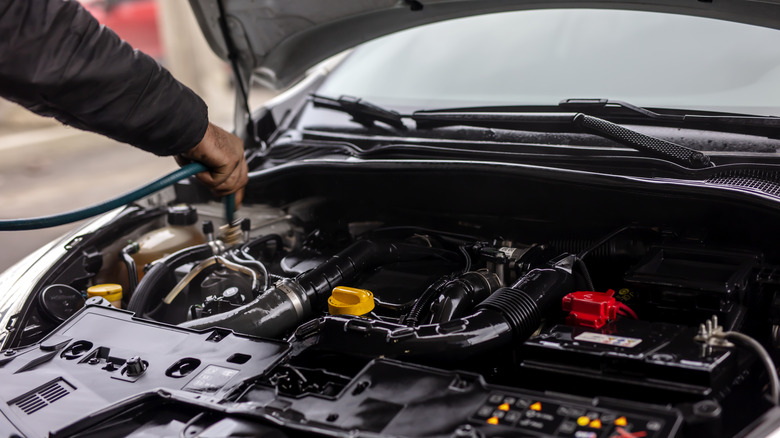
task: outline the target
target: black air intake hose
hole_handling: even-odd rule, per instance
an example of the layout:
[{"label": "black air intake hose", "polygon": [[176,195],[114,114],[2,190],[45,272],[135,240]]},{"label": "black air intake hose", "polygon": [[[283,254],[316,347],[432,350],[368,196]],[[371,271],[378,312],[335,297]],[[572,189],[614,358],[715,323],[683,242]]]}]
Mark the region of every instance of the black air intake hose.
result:
[{"label": "black air intake hose", "polygon": [[[179,326],[196,329],[204,329],[214,327],[220,327],[261,337],[277,337],[286,331],[294,328],[312,315],[313,311],[321,306],[336,286],[351,282],[360,274],[389,263],[417,260],[435,255],[440,256],[447,251],[413,245],[376,243],[368,240],[362,240],[355,243],[316,268],[300,275],[296,280],[283,280],[248,304],[225,313],[183,323]],[[451,253],[455,260],[459,260],[459,255]]]},{"label": "black air intake hose", "polygon": [[[431,316],[427,322],[432,323],[444,323],[456,318],[460,318],[469,315],[476,305],[486,299],[501,286],[501,281],[497,275],[484,270],[467,272],[446,282],[439,288],[440,294],[431,306]],[[418,325],[407,321],[408,326]]]},{"label": "black air intake hose", "polygon": [[175,267],[188,263],[193,263],[213,256],[213,251],[209,245],[203,244],[180,250],[153,264],[151,269],[147,272],[131,296],[128,304],[127,309],[142,317],[153,311],[154,307],[160,307],[163,294],[160,293],[161,285],[175,285],[177,281],[173,272]]},{"label": "black air intake hose", "polygon": [[501,288],[477,306],[477,310],[491,311],[500,314],[511,326],[515,340],[519,342],[525,341],[540,325],[542,312],[556,306],[560,308],[562,299],[566,293],[571,292],[571,286],[572,275],[561,269],[535,269],[520,279],[511,287]]},{"label": "black air intake hose", "polygon": [[[310,345],[314,348],[365,356],[406,357],[437,363],[468,358],[484,352],[523,342],[539,327],[543,313],[561,305],[561,298],[572,289],[572,274],[561,268],[534,269],[510,287],[501,288],[477,306],[475,313],[470,316],[438,324],[431,324],[412,327],[361,318],[337,316],[324,317],[301,326],[296,332],[296,341],[302,341],[302,345]],[[309,340],[313,336],[319,336],[315,341]]]}]

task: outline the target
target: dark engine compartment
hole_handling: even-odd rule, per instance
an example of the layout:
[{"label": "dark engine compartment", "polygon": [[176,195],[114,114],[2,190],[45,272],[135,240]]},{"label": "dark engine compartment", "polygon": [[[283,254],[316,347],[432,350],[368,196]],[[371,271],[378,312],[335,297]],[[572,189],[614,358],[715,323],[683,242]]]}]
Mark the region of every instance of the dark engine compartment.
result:
[{"label": "dark engine compartment", "polygon": [[[167,207],[131,209],[115,223],[112,232],[83,239],[40,283],[5,346],[16,350],[0,363],[0,374],[44,375],[2,391],[12,409],[55,381],[74,395],[91,374],[108,380],[97,401],[44,428],[62,435],[97,436],[115,426],[121,435],[150,436],[163,430],[193,436],[226,436],[230,434],[439,436],[716,437],[745,436],[762,415],[773,415],[772,386],[761,351],[724,333],[739,332],[758,340],[776,360],[778,287],[777,208],[756,197],[692,186],[661,186],[633,180],[620,185],[596,178],[567,181],[570,176],[537,170],[520,175],[451,164],[446,168],[321,166],[294,173],[276,172],[252,180],[240,221],[218,228],[218,207],[189,183],[176,187],[176,202],[186,202],[206,220],[205,243],[187,245],[142,267],[129,262],[126,242],[165,225]],[[71,292],[61,292],[60,308],[47,307],[39,297],[54,285],[79,291],[104,282],[123,286],[122,307],[136,315],[107,307],[106,300],[90,299],[86,308]],[[115,333],[93,333],[95,315],[118,320]],[[144,352],[143,343],[122,341],[136,336],[157,345],[158,353]],[[112,405],[87,421],[75,421],[101,405]],[[144,277],[134,285],[132,269]]]}]

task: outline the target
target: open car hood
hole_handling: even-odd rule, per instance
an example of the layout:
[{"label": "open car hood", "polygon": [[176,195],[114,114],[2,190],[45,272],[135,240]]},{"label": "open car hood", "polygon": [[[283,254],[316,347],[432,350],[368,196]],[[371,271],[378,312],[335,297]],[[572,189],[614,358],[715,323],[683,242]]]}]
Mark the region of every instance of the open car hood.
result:
[{"label": "open car hood", "polygon": [[[224,24],[229,31],[241,69],[251,71],[265,84],[274,88],[286,87],[299,78],[311,66],[331,56],[361,43],[390,33],[428,23],[473,15],[522,9],[559,8],[614,8],[694,15],[740,22],[780,29],[780,2],[775,0],[719,0],[714,2],[702,0],[622,0],[618,1],[498,0],[342,0],[335,1],[309,0],[221,0],[226,16]],[[229,56],[222,30],[219,3],[211,0],[190,0],[197,19],[212,49],[222,58],[227,60]]]}]

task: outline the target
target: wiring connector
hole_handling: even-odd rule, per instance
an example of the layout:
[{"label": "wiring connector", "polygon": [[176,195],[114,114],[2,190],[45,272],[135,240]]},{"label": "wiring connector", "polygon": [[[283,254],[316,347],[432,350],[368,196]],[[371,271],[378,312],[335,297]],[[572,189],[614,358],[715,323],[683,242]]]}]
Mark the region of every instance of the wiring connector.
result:
[{"label": "wiring connector", "polygon": [[694,339],[706,344],[708,349],[712,346],[727,347],[732,347],[735,345],[728,341],[733,341],[743,346],[753,350],[766,368],[769,380],[770,395],[770,399],[775,406],[780,405],[780,376],[778,376],[777,368],[770,355],[760,343],[748,335],[739,332],[729,331],[725,331],[718,323],[717,317],[713,316],[711,319],[700,325],[699,331]]},{"label": "wiring connector", "polygon": [[695,341],[706,343],[707,345],[723,347],[733,347],[732,343],[725,339],[723,327],[719,325],[718,319],[716,315],[713,315],[711,319],[706,320],[705,323],[700,324],[698,333],[694,338]]}]

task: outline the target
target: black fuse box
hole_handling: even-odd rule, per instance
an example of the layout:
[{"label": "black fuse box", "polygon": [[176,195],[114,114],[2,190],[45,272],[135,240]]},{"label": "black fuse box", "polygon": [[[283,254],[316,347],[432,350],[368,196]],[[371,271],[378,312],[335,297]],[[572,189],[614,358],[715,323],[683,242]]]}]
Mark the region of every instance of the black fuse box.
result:
[{"label": "black fuse box", "polygon": [[665,246],[652,249],[646,258],[631,269],[624,278],[637,302],[630,303],[645,320],[675,322],[685,321],[690,325],[696,325],[715,315],[728,331],[738,326],[743,316],[745,295],[752,283],[754,270],[759,266],[760,255],[731,250],[725,251],[689,246]]}]

